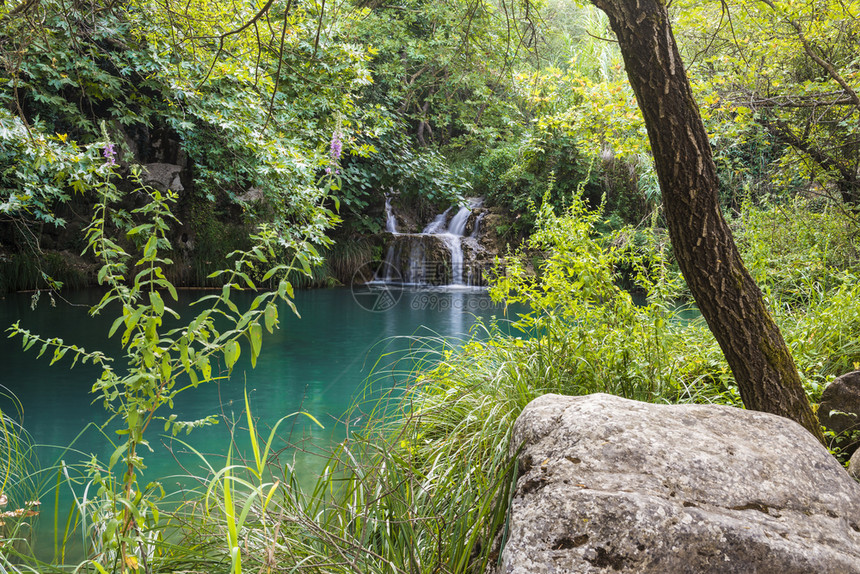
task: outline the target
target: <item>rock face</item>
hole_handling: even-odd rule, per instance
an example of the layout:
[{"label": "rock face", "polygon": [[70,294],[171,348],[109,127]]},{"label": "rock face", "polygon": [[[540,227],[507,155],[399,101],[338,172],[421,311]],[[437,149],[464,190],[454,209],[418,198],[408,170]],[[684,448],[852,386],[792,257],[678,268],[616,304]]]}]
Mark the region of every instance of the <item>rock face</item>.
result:
[{"label": "rock face", "polygon": [[850,430],[860,429],[860,371],[853,371],[836,378],[824,390],[817,414],[822,425],[838,434]]},{"label": "rock face", "polygon": [[183,168],[178,165],[163,163],[150,163],[143,166],[144,170],[142,174],[143,182],[156,188],[161,191],[165,191],[169,190],[176,191],[180,191],[184,190],[180,177]]},{"label": "rock face", "polygon": [[848,472],[854,479],[860,481],[860,450],[856,450],[849,460]]},{"label": "rock face", "polygon": [[509,516],[509,531],[497,572],[506,574],[561,573],[702,573],[845,574],[860,573],[860,487],[809,433],[792,421],[774,415],[719,406],[685,405],[652,405],[600,394],[581,397],[545,395],[529,403],[514,426],[512,449],[524,445],[519,455],[520,471]]}]

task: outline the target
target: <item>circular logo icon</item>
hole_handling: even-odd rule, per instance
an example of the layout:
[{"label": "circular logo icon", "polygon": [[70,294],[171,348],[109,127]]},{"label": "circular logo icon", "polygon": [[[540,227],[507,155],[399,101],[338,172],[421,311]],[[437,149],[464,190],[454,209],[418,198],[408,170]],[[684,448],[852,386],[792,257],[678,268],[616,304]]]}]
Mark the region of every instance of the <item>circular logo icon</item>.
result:
[{"label": "circular logo icon", "polygon": [[386,262],[370,262],[364,264],[355,271],[351,283],[351,291],[354,301],[365,310],[373,312],[384,312],[394,307],[399,301],[402,296],[402,276],[397,268]]}]

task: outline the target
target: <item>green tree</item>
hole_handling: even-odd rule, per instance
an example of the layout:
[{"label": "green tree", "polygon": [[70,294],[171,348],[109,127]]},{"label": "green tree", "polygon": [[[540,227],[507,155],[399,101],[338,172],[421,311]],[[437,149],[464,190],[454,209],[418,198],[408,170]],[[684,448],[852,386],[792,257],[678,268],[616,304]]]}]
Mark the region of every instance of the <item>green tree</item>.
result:
[{"label": "green tree", "polygon": [[857,40],[860,35],[860,3],[855,1],[806,3],[778,0],[760,0],[756,2],[684,3],[673,5],[684,55],[691,61],[690,73],[697,81],[707,115],[724,118],[712,125],[731,147],[753,137],[778,143],[779,152],[768,158],[769,170],[785,189],[785,183],[815,181],[817,190],[854,207],[860,200],[860,96],[860,61],[857,57]]}]

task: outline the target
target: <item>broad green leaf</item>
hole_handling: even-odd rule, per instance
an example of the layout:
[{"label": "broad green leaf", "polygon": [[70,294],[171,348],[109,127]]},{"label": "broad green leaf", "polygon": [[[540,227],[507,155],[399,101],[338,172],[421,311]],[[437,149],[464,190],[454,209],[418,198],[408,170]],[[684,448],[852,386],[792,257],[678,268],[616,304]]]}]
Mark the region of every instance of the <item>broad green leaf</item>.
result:
[{"label": "broad green leaf", "polygon": [[52,365],[58,361],[63,357],[67,350],[66,348],[59,347],[55,349],[54,355],[50,363]]},{"label": "broad green leaf", "polygon": [[108,469],[113,468],[113,467],[126,450],[128,447],[128,443],[123,443],[114,450],[110,457],[109,462]]},{"label": "broad green leaf", "polygon": [[249,327],[248,334],[251,344],[251,357],[252,367],[256,367],[256,360],[260,353],[262,342],[262,326],[258,323],[252,323]]},{"label": "broad green leaf", "polygon": [[269,333],[273,333],[273,330],[276,324],[277,318],[277,309],[273,302],[269,302],[266,307],[264,315],[265,326]]},{"label": "broad green leaf", "polygon": [[190,365],[188,344],[186,337],[181,337],[178,342],[180,353],[180,360],[185,370],[190,372],[192,370]]},{"label": "broad green leaf", "polygon": [[204,381],[207,381],[211,379],[211,366],[208,358],[204,356],[199,359],[197,364],[203,376]]},{"label": "broad green leaf", "polygon": [[228,370],[232,370],[233,366],[238,359],[241,351],[239,343],[235,339],[228,342],[224,347],[224,353],[226,365]]},{"label": "broad green leaf", "polygon": [[154,311],[158,316],[162,316],[164,313],[164,308],[165,308],[163,300],[160,294],[156,291],[150,291],[150,301]]},{"label": "broad green leaf", "polygon": [[124,316],[120,316],[114,321],[110,329],[108,334],[108,338],[110,338],[114,335],[120,324],[124,322],[125,318]]},{"label": "broad green leaf", "polygon": [[144,248],[144,258],[149,258],[155,255],[156,252],[157,240],[156,236],[152,235],[149,239],[146,244]]},{"label": "broad green leaf", "polygon": [[163,381],[169,381],[172,369],[169,358],[169,353],[165,352],[162,357],[160,369],[161,375]]}]

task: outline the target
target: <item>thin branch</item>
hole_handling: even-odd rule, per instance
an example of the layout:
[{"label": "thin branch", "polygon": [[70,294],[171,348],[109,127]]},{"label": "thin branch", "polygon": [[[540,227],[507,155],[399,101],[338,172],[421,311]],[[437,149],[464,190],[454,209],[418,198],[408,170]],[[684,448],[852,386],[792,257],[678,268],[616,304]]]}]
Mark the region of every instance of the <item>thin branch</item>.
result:
[{"label": "thin branch", "polygon": [[585,30],[586,34],[591,37],[600,41],[602,41],[612,43],[618,43],[618,39],[612,39],[603,37],[593,34],[587,30]]},{"label": "thin branch", "polygon": [[321,2],[319,19],[314,41],[313,59],[315,59],[317,55],[318,48],[321,29],[322,28],[325,10],[325,1],[327,0],[322,0]]},{"label": "thin branch", "polygon": [[278,54],[278,65],[275,77],[275,81],[269,105],[269,108],[266,120],[262,129],[264,133],[272,117],[275,100],[280,84],[280,80],[284,57],[285,38],[288,26],[289,18],[289,12],[292,4],[292,0],[288,0],[284,15],[284,20],[281,32],[279,49]]}]

